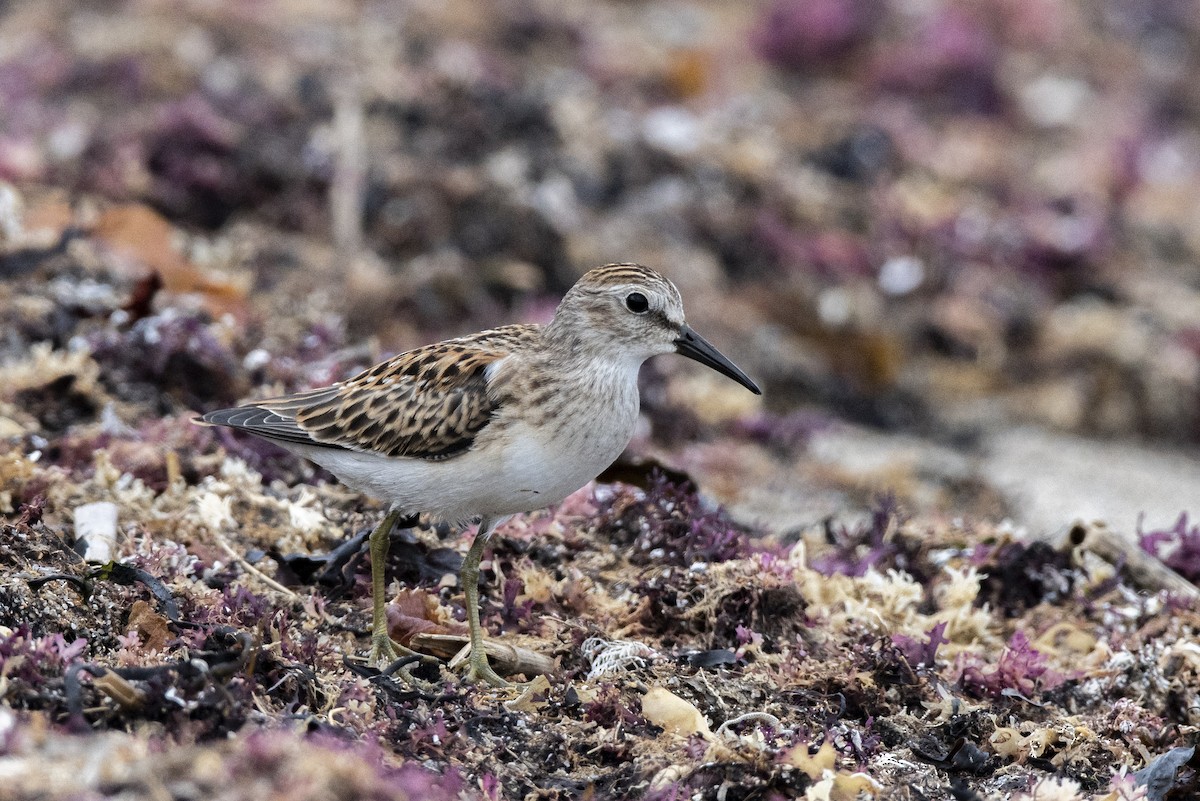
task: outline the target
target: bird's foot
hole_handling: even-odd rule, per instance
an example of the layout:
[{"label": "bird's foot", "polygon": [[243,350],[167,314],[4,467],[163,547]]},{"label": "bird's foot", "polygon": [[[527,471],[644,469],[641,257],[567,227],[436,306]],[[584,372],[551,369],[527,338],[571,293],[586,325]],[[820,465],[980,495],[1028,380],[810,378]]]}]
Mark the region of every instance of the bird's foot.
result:
[{"label": "bird's foot", "polygon": [[406,684],[425,690],[432,689],[429,684],[411,674],[412,665],[419,663],[435,663],[436,659],[396,643],[385,633],[372,635],[372,644],[368,664],[386,674],[399,676]]},{"label": "bird's foot", "polygon": [[463,681],[474,684],[484,683],[492,687],[503,688],[518,686],[502,677],[491,667],[485,650],[481,647],[477,649],[472,646],[463,674]]}]

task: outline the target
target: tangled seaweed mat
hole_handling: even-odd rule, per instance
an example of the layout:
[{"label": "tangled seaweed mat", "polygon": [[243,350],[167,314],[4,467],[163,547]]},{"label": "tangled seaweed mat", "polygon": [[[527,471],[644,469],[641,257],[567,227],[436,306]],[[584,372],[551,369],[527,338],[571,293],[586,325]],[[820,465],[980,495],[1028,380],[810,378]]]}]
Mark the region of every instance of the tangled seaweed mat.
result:
[{"label": "tangled seaweed mat", "polygon": [[[909,520],[885,499],[866,522],[785,544],[734,522],[687,484],[597,485],[577,493],[558,509],[515,519],[502,528],[485,566],[484,620],[491,635],[558,660],[556,671],[508,694],[462,685],[444,673],[441,696],[429,696],[360,666],[367,626],[367,567],[359,550],[326,569],[345,532],[366,531],[376,515],[337,486],[267,484],[239,458],[227,456],[181,421],[174,439],[131,455],[132,440],[97,449],[93,463],[71,471],[11,450],[0,457],[0,480],[17,512],[0,537],[0,776],[6,798],[787,798],[985,798],[1167,798],[1194,791],[1195,773],[1180,750],[1194,738],[1200,665],[1194,606],[1132,587],[1126,574],[1087,550],[1021,543],[996,526]],[[399,537],[389,570],[405,583],[388,610],[395,637],[457,632],[464,610],[455,578],[457,540],[443,544],[436,529],[420,528]],[[115,504],[119,522],[115,563],[88,565],[76,553],[74,510],[94,502]],[[116,455],[170,477],[157,489],[112,465]]]}]

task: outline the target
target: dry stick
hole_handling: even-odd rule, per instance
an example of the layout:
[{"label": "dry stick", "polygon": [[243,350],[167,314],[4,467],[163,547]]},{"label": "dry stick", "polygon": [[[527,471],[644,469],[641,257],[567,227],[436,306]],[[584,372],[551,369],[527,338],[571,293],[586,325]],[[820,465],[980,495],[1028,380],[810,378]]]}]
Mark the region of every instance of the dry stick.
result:
[{"label": "dry stick", "polygon": [[362,223],[367,167],[364,114],[360,78],[354,66],[348,63],[340,70],[334,86],[334,110],[333,129],[335,141],[335,154],[329,192],[331,224],[336,249],[343,260],[355,257],[361,249],[363,240]]},{"label": "dry stick", "polygon": [[[551,673],[558,667],[554,659],[523,647],[485,639],[484,648],[497,670],[507,673],[523,673],[527,675]],[[457,634],[435,634],[426,632],[414,634],[408,643],[411,648],[450,661],[448,666],[452,669],[465,660],[470,648],[469,637]]]},{"label": "dry stick", "polygon": [[1068,533],[1068,541],[1074,547],[1082,546],[1114,564],[1120,564],[1123,559],[1125,567],[1136,582],[1152,591],[1163,590],[1191,599],[1200,598],[1200,589],[1195,585],[1151,555],[1143,551],[1131,537],[1121,535],[1100,524],[1087,525],[1077,524]]},{"label": "dry stick", "polygon": [[217,544],[246,571],[253,574],[270,587],[284,594],[292,600],[299,600],[301,596],[271,578],[256,568],[234,549],[228,543],[218,531],[214,533]]}]

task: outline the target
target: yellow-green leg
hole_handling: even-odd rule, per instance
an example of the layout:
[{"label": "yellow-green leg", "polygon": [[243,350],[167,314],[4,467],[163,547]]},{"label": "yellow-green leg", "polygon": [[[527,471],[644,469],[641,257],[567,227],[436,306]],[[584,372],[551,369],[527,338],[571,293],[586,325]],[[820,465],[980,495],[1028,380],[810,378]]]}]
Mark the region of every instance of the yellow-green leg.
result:
[{"label": "yellow-green leg", "polygon": [[478,582],[479,576],[479,565],[485,545],[499,521],[485,517],[480,523],[475,539],[464,559],[460,576],[464,589],[470,639],[470,652],[464,679],[469,682],[484,682],[493,687],[508,687],[512,684],[498,675],[490,665],[484,647],[484,639],[480,623]]},{"label": "yellow-green leg", "polygon": [[[394,510],[389,512],[369,537],[369,545],[372,576],[372,592],[373,610],[371,648],[369,660],[372,666],[382,669],[404,657],[413,656],[426,660],[431,658],[393,642],[389,635],[386,613],[386,590],[385,577],[386,559],[389,548],[392,529],[401,518],[400,512]],[[411,684],[420,684],[418,680],[411,676],[407,666],[395,671]]]}]

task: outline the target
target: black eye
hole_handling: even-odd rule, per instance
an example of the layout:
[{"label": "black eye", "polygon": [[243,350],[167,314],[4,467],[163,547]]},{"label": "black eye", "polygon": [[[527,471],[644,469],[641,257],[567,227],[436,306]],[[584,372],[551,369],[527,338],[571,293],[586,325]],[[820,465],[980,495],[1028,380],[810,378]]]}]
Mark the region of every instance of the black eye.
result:
[{"label": "black eye", "polygon": [[632,292],[627,296],[625,300],[627,308],[631,311],[639,314],[644,313],[648,310],[649,306],[647,298],[641,292]]}]

